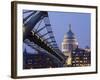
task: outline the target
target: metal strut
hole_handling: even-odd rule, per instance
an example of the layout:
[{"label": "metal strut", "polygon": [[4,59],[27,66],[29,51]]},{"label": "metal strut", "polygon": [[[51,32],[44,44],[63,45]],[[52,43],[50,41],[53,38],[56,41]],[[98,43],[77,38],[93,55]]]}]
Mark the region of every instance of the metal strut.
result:
[{"label": "metal strut", "polygon": [[[65,63],[65,57],[58,47],[57,43],[56,42],[55,38],[53,34],[50,22],[48,15],[49,14],[45,11],[36,11],[33,15],[31,14],[29,15],[30,19],[25,23],[23,20],[25,28],[25,31],[23,35],[23,42],[25,39],[29,39],[32,43],[33,42],[42,48],[47,51],[54,56],[60,60],[62,64]],[[41,20],[43,20],[45,24],[45,26],[43,26],[43,27],[39,29],[39,27],[36,29],[35,30],[36,24]],[[39,33],[44,30],[45,29],[48,31],[45,33]],[[47,36],[50,36],[48,38],[44,38]],[[25,20],[24,18],[25,22],[28,18]]]}]

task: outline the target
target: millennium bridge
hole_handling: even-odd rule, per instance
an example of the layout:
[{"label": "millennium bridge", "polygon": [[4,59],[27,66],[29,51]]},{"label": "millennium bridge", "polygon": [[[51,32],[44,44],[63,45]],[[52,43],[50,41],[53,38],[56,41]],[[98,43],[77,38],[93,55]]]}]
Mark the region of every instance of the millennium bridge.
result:
[{"label": "millennium bridge", "polygon": [[[49,16],[47,11],[36,11],[30,10],[26,10],[24,11],[23,12],[23,42],[29,46],[33,49],[34,49],[40,53],[43,54],[41,53],[45,53],[53,60],[54,64],[52,64],[57,66],[55,67],[63,67],[66,59],[65,58],[64,54],[63,54],[59,48],[55,39],[55,37],[52,30],[52,24],[51,26]],[[41,24],[44,23],[44,25]]]}]

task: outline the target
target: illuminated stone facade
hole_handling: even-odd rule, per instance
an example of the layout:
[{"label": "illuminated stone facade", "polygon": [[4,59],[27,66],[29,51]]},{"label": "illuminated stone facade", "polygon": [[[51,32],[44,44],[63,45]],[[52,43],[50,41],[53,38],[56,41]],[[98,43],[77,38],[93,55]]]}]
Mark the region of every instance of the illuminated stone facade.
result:
[{"label": "illuminated stone facade", "polygon": [[75,67],[90,66],[91,64],[91,51],[89,47],[87,47],[84,49],[78,47],[78,42],[75,35],[72,31],[71,29],[71,25],[69,25],[69,29],[67,33],[67,34],[64,35],[64,38],[62,43],[61,46],[63,54],[66,56],[66,61],[65,66],[74,67]]},{"label": "illuminated stone facade", "polygon": [[67,58],[65,66],[66,65],[71,65],[72,63],[71,64],[72,57],[71,52],[72,50],[77,48],[78,44],[75,34],[72,32],[71,28],[71,24],[69,25],[69,29],[67,33],[67,34],[64,35],[64,37],[61,48],[62,48],[62,51]]}]

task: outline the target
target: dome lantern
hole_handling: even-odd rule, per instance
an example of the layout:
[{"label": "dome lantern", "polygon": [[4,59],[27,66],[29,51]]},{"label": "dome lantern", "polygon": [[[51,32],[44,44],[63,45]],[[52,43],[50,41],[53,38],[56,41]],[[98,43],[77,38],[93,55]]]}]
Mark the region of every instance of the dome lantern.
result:
[{"label": "dome lantern", "polygon": [[69,24],[69,31],[67,33],[67,39],[75,39],[75,36],[71,29],[71,24]]}]

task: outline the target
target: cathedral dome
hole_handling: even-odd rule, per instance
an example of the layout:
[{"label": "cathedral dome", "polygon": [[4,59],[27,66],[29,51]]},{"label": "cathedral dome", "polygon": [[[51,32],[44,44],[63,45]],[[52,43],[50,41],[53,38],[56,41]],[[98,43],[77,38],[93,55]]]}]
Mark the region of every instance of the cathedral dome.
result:
[{"label": "cathedral dome", "polygon": [[69,25],[69,31],[67,33],[67,39],[75,39],[75,36],[71,29],[71,25]]},{"label": "cathedral dome", "polygon": [[71,53],[72,50],[77,48],[78,44],[78,42],[75,35],[72,31],[71,29],[71,25],[69,25],[69,29],[67,33],[67,34],[64,35],[64,38],[62,44],[62,53],[63,51],[66,55],[67,54]]}]

